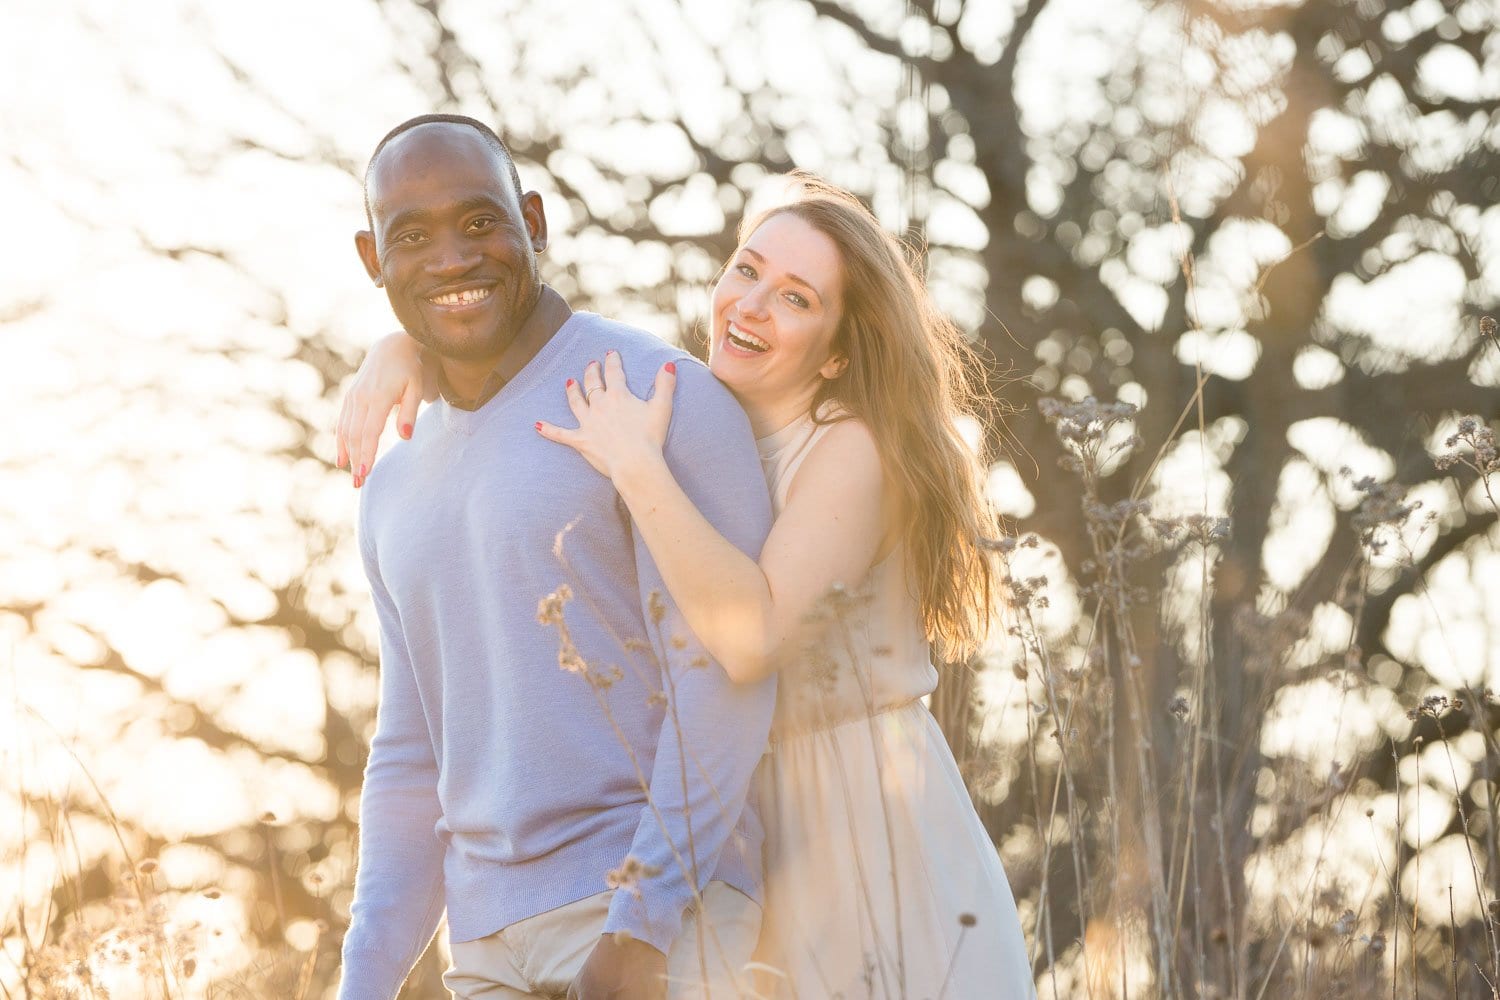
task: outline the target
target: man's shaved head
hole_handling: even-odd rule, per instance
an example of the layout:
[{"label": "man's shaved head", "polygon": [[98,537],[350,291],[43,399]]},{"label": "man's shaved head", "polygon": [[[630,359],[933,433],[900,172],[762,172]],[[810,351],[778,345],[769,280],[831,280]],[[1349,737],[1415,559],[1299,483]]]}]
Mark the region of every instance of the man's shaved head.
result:
[{"label": "man's shaved head", "polygon": [[370,156],[364,176],[365,204],[368,219],[370,215],[369,191],[371,174],[382,152],[394,139],[415,128],[430,124],[450,124],[470,128],[479,134],[500,156],[506,165],[515,194],[519,197],[523,191],[517,170],[510,152],[504,141],[491,127],[472,117],[454,114],[433,113],[420,115],[407,120],[391,129],[379,142]]}]

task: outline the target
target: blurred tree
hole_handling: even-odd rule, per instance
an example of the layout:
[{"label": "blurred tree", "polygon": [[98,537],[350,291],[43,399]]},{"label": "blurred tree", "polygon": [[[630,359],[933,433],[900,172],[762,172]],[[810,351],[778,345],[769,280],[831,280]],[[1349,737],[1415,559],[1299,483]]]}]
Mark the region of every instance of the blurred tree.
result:
[{"label": "blurred tree", "polygon": [[[290,85],[281,56],[225,19],[194,13],[196,72],[237,108],[124,61],[117,81],[154,123],[145,139],[189,186],[242,178],[243,221],[269,212],[277,243],[199,211],[105,213],[140,251],[217,294],[214,337],[184,325],[130,370],[79,368],[80,434],[101,414],[155,407],[201,432],[163,444],[123,443],[86,481],[129,483],[134,496],[5,551],[65,553],[54,587],[12,587],[11,632],[55,667],[121,681],[109,732],[196,742],[256,773],[247,801],[287,780],[307,793],[187,835],[120,811],[138,851],[207,847],[263,940],[307,947],[309,922],[346,920],[355,801],[373,711],[368,613],[348,549],[350,499],[325,463],[336,391],[375,329],[351,329],[304,281],[296,217],[275,213],[288,188],[317,189],[355,212],[362,160],[385,127],[413,112],[456,109],[496,122],[553,216],[547,278],[579,305],[691,341],[738,217],[787,169],[804,166],[861,192],[923,251],[937,296],[998,362],[997,490],[1017,529],[1046,543],[1008,550],[1019,632],[982,671],[949,670],[935,707],[965,761],[1032,931],[1039,984],[1057,995],[1115,995],[1129,976],[1159,996],[1248,996],[1371,975],[1477,991],[1500,967],[1487,901],[1500,895],[1495,809],[1497,712],[1482,690],[1500,664],[1483,643],[1436,655],[1420,638],[1444,628],[1428,592],[1437,576],[1492,567],[1496,513],[1472,481],[1433,469],[1460,412],[1492,420],[1500,407],[1500,347],[1479,339],[1474,318],[1500,297],[1496,8],[1483,0],[1309,0],[1303,3],[789,0],[745,5],[659,0],[613,5],[351,0],[329,22],[359,39],[345,88]],[[47,150],[9,143],[11,168],[81,226],[120,189],[109,168],[84,163],[66,191],[49,180]],[[68,591],[113,583],[126,606],[161,605],[196,631],[172,657],[132,649],[125,625]],[[1433,741],[1453,749],[1457,807],[1445,824],[1412,832],[1406,786]],[[298,737],[241,707],[268,659],[322,705]],[[1446,936],[1435,933],[1414,866],[1436,841],[1469,852]],[[1385,860],[1321,868],[1329,837],[1369,807]],[[78,890],[107,895],[114,849],[98,842],[78,858],[95,875],[57,886],[54,938]],[[228,681],[191,680],[227,633],[239,639]],[[125,537],[122,520],[177,526],[181,546]],[[292,18],[291,44],[326,63],[321,33]],[[185,484],[221,474],[239,489],[214,502]],[[97,798],[75,783],[64,800],[72,814],[101,816]],[[1435,689],[1463,690],[1460,704],[1404,715]],[[57,306],[18,295],[13,329]],[[407,993],[435,991],[438,960],[430,954]],[[1040,395],[1082,405],[1048,420]],[[319,984],[334,966],[332,934],[319,961]],[[35,803],[33,830],[57,823]]]}]

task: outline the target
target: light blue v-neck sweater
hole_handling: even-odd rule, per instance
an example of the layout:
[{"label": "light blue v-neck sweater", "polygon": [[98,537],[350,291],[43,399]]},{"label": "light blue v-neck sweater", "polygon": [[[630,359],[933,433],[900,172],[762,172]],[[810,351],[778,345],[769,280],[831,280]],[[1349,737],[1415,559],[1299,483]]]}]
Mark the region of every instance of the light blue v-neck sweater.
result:
[{"label": "light blue v-neck sweater", "polygon": [[[644,396],[663,362],[676,360],[678,377],[666,457],[677,480],[707,518],[743,551],[757,556],[772,517],[749,423],[735,401],[702,364],[642,330],[577,312],[496,397],[472,413],[436,401],[420,418],[412,441],[397,444],[372,471],[361,497],[359,541],[379,620],[381,660],[380,708],[362,790],[359,863],[340,996],[346,1000],[392,999],[431,938],[445,907],[453,940],[474,940],[523,919],[606,889],[606,875],[631,856],[661,872],[615,897],[604,931],[626,931],[666,952],[678,932],[692,889],[680,857],[702,886],[715,877],[759,899],[761,830],[752,808],[743,808],[753,770],[765,747],[774,701],[773,682],[737,687],[706,657],[682,620],[613,486],[571,448],[543,440],[533,429],[537,419],[573,427],[563,384],[611,347],[620,352],[632,391]],[[574,595],[564,614],[573,643],[596,676],[619,678],[605,687],[559,665],[559,630],[538,621],[538,602],[566,582]]]}]

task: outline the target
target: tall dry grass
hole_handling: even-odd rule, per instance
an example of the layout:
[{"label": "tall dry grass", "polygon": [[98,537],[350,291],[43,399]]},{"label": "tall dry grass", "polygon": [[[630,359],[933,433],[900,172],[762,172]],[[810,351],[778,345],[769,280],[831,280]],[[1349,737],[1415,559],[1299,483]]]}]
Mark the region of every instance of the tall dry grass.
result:
[{"label": "tall dry grass", "polygon": [[[1321,690],[1329,700],[1316,710],[1338,746],[1361,695],[1381,685],[1381,667],[1353,642],[1369,600],[1414,565],[1413,538],[1436,529],[1406,486],[1348,473],[1358,547],[1330,602],[1347,616],[1343,647],[1309,651],[1309,610],[1223,595],[1218,576],[1234,513],[1157,514],[1149,483],[1169,443],[1137,481],[1122,486],[1115,475],[1125,452],[1140,448],[1133,406],[1089,400],[1042,400],[1040,408],[1069,453],[1061,474],[1075,477],[1088,557],[1078,566],[1045,568],[1046,542],[1031,535],[995,540],[991,548],[1006,581],[1006,634],[987,660],[952,672],[933,702],[937,713],[986,733],[1014,789],[998,814],[978,795],[1018,896],[1039,992],[1043,998],[1236,998],[1500,998],[1500,752],[1495,741],[1500,712],[1489,689],[1424,690],[1401,706],[1403,725],[1347,759],[1273,760],[1263,751],[1267,720],[1285,712],[1287,691]],[[68,797],[37,788],[21,772],[11,777],[27,815],[6,846],[7,868],[20,876],[43,856],[54,874],[48,891],[3,916],[8,969],[0,977],[8,998],[325,996],[336,979],[333,934],[300,946],[266,945],[281,935],[217,925],[204,908],[224,895],[218,886],[163,884],[157,861],[137,858],[145,838],[104,806],[118,864],[111,886],[89,885]],[[1495,428],[1478,416],[1459,418],[1434,467],[1498,516]],[[571,650],[562,609],[573,594],[562,589],[542,602],[538,619],[559,629],[559,667],[579,674],[609,718],[610,671],[593,669]],[[967,683],[999,675],[1019,686],[1024,707],[974,714]],[[624,858],[601,882],[627,892],[653,873]],[[250,961],[216,967],[208,958],[226,933],[251,950]],[[1439,841],[1423,840],[1424,817],[1452,812]],[[1061,628],[1051,618],[1064,590],[1079,612]],[[690,843],[676,862],[693,875],[699,862]],[[829,598],[832,618],[849,612],[849,594]],[[656,696],[672,708],[671,669]],[[103,800],[82,759],[76,773]],[[898,953],[890,997],[902,996]],[[684,782],[697,765],[685,754],[679,767]],[[1480,331],[1498,352],[1492,319]]]}]

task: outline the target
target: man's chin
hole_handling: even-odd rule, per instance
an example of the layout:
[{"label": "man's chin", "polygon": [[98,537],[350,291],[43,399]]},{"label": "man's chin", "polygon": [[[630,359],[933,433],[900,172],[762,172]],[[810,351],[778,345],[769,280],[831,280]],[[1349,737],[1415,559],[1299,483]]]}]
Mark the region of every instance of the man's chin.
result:
[{"label": "man's chin", "polygon": [[487,333],[450,334],[438,331],[427,325],[413,325],[407,327],[407,332],[416,340],[439,357],[456,362],[473,363],[491,361],[499,357],[513,338],[512,332],[505,330],[491,331]]}]

